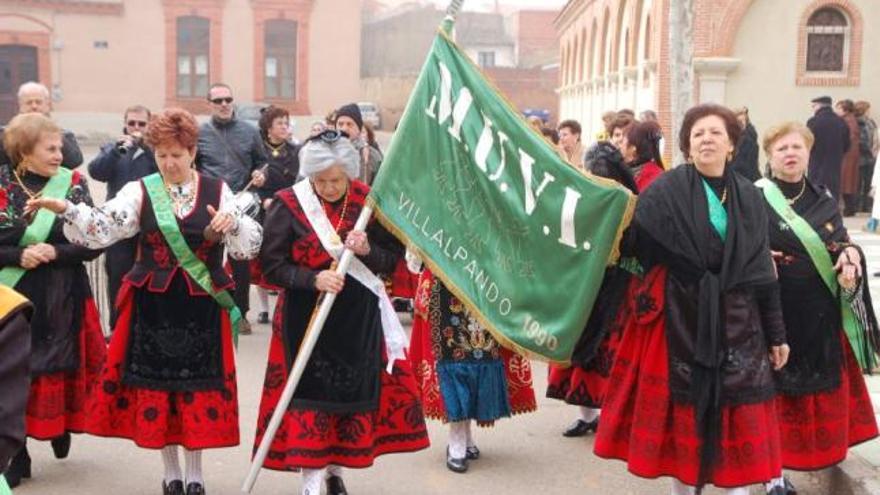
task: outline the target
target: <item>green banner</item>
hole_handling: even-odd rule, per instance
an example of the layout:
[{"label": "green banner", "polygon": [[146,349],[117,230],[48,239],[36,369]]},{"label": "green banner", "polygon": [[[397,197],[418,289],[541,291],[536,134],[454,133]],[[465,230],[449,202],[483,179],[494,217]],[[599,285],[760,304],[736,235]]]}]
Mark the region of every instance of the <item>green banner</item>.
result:
[{"label": "green banner", "polygon": [[415,247],[429,267],[505,346],[529,355],[555,362],[568,362],[594,302],[607,264],[614,262],[616,243],[632,212],[634,197],[615,182],[585,175],[564,162],[549,143],[524,121],[445,33],[439,32],[372,188],[371,199],[382,222],[411,247]]}]

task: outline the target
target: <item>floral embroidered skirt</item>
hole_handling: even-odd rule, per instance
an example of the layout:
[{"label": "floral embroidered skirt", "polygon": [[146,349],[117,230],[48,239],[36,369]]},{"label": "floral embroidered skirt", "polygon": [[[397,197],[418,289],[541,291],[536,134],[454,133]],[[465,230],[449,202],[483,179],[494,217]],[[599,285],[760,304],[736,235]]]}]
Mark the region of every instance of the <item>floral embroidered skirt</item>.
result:
[{"label": "floral embroidered skirt", "polygon": [[[651,303],[638,305],[642,309],[629,319],[611,373],[603,406],[603,420],[597,433],[594,451],[600,457],[625,461],[630,472],[644,478],[671,476],[689,485],[696,485],[698,476],[700,439],[697,432],[694,407],[673,402],[669,389],[668,349],[665,331],[664,304],[665,268],[657,268],[648,274],[638,292],[638,297],[651,299]],[[708,483],[721,487],[739,487],[768,481],[782,474],[782,457],[779,424],[775,399],[760,403],[723,407],[721,413],[720,441],[715,465],[708,478]]]},{"label": "floral embroidered skirt", "polygon": [[[429,447],[429,440],[415,380],[408,361],[396,361],[392,375],[380,370],[379,404],[377,410],[351,413],[333,413],[316,410],[288,408],[262,467],[283,471],[296,471],[302,468],[319,469],[331,464],[352,468],[364,468],[372,465],[376,457],[386,454],[418,451]],[[276,309],[264,385],[258,416],[254,452],[258,448],[273,412],[280,399],[288,374],[282,331],[283,311]],[[281,293],[276,307],[283,308],[285,295]]]},{"label": "floral embroidered skirt", "polygon": [[66,432],[81,433],[85,430],[85,425],[88,412],[86,408],[87,400],[93,392],[106,355],[106,347],[94,298],[85,298],[82,326],[79,332],[79,368],[72,371],[52,373],[35,377],[31,384],[26,413],[26,426],[28,436],[42,440],[48,440],[62,435]]},{"label": "floral embroidered skirt", "polygon": [[811,471],[832,466],[844,460],[850,447],[877,437],[878,429],[874,412],[864,379],[849,343],[841,330],[840,335],[844,358],[839,387],[833,390],[798,396],[778,395],[777,400],[782,440],[782,456],[784,468]]},{"label": "floral embroidered skirt", "polygon": [[87,433],[99,436],[127,438],[144,448],[159,449],[169,445],[179,445],[190,450],[233,446],[239,444],[239,422],[236,379],[231,327],[227,313],[221,310],[221,339],[223,376],[221,389],[199,391],[175,391],[154,389],[123,384],[123,375],[132,332],[130,325],[134,308],[135,291],[140,290],[125,282],[120,294],[119,317],[110,345],[107,363],[101,373],[100,380],[88,405]]}]

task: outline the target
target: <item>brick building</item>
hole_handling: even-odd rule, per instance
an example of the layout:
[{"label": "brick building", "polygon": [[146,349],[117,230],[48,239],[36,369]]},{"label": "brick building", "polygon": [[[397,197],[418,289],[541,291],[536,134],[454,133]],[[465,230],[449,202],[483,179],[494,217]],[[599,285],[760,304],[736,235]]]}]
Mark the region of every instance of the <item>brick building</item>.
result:
[{"label": "brick building", "polygon": [[150,107],[181,106],[201,114],[208,110],[205,97],[210,82],[223,81],[233,86],[238,101],[264,101],[282,105],[297,114],[321,113],[359,96],[361,0],[0,0],[0,123],[15,112],[15,90],[22,81],[37,79],[52,89],[56,114],[99,113],[118,114],[131,103],[141,103]]},{"label": "brick building", "polygon": [[[880,3],[872,0],[693,0],[694,90],[697,102],[713,101],[732,106],[746,105],[759,132],[782,120],[805,121],[811,114],[809,102],[814,97],[827,94],[835,98],[866,99],[880,106],[880,65],[866,62],[880,59],[880,29],[866,29],[865,21],[880,18]],[[656,109],[664,123],[670,122],[669,0],[570,0],[557,17],[556,24],[560,39],[561,69],[559,90],[561,116],[580,120],[589,135],[599,130],[601,112],[627,107],[635,110]]]},{"label": "brick building", "polygon": [[[455,25],[457,43],[498,87],[513,105],[522,110],[533,108],[546,109],[555,114],[559,102],[555,89],[558,79],[558,44],[553,23],[556,11],[519,11],[506,16],[500,13],[460,12]],[[364,24],[361,61],[362,90],[365,98],[378,103],[382,111],[383,122],[395,123],[400,117],[445,12],[431,5],[410,4],[394,10],[376,13]]]}]

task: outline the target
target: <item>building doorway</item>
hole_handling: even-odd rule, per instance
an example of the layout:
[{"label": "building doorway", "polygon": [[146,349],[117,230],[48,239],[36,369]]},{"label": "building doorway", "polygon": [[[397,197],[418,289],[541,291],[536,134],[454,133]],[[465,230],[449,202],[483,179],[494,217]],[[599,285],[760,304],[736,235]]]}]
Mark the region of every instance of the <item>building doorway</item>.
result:
[{"label": "building doorway", "polygon": [[18,111],[17,91],[19,86],[25,82],[32,81],[38,81],[38,53],[36,47],[25,45],[0,45],[0,124],[6,124]]}]

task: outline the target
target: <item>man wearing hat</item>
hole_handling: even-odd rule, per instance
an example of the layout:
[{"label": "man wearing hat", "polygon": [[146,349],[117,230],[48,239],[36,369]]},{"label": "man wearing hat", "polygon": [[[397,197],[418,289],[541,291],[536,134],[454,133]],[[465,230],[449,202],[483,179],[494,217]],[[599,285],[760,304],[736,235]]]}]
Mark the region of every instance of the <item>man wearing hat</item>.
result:
[{"label": "man wearing hat", "polygon": [[840,193],[840,180],[843,157],[850,146],[849,130],[845,121],[832,110],[832,99],[828,96],[822,96],[812,100],[812,106],[815,113],[813,117],[808,120],[807,125],[816,138],[811,151],[808,172],[809,177],[814,183],[826,186],[835,199],[839,201]]},{"label": "man wearing hat", "polygon": [[336,120],[335,124],[337,129],[346,133],[358,152],[361,159],[358,179],[370,185],[377,174],[383,158],[382,153],[368,142],[361,112],[356,103],[350,103],[339,108],[336,112]]}]

